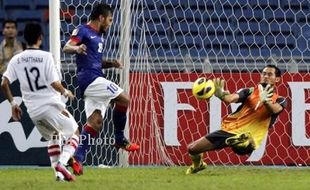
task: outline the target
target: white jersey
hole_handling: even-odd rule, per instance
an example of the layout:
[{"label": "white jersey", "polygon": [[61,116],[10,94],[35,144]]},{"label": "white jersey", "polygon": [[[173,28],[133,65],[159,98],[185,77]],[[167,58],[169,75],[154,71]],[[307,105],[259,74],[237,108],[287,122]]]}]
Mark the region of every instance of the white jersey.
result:
[{"label": "white jersey", "polygon": [[3,75],[12,83],[16,80],[19,80],[22,97],[30,117],[34,117],[46,111],[47,105],[54,105],[58,107],[61,106],[64,110],[66,104],[62,103],[60,93],[53,89],[51,85],[54,82],[60,80],[57,71],[55,63],[51,53],[37,49],[28,49],[14,56],[9,63],[6,71]]}]

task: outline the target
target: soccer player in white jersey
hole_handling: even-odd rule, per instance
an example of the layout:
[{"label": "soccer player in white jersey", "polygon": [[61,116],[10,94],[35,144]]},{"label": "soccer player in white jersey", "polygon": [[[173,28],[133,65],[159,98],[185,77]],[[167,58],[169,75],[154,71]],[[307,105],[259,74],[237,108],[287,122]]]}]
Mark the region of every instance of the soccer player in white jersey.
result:
[{"label": "soccer player in white jersey", "polygon": [[[25,26],[24,33],[24,38],[27,43],[27,49],[21,53],[14,56],[9,63],[6,71],[3,75],[1,86],[6,97],[11,104],[12,108],[12,116],[14,120],[20,120],[22,115],[21,107],[15,102],[9,84],[17,80],[20,82],[20,88],[22,95],[22,99],[33,122],[36,126],[43,137],[49,141],[48,148],[48,152],[51,161],[51,165],[55,172],[56,176],[56,180],[74,181],[74,177],[65,167],[69,159],[73,154],[78,144],[79,139],[76,133],[78,126],[72,115],[66,110],[65,105],[61,100],[61,94],[66,97],[71,98],[75,97],[70,91],[63,87],[60,81],[53,58],[51,53],[43,51],[39,49],[43,38],[42,27],[37,23],[29,23]],[[62,137],[67,141],[62,147]]]}]

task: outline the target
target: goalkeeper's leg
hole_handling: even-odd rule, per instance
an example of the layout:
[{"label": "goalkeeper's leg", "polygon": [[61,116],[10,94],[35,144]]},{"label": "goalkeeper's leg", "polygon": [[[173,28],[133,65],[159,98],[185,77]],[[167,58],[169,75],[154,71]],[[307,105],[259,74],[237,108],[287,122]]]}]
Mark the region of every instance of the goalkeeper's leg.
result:
[{"label": "goalkeeper's leg", "polygon": [[204,163],[202,157],[202,153],[207,151],[224,148],[228,146],[225,142],[226,139],[235,135],[222,130],[218,130],[211,133],[195,141],[188,146],[188,152],[190,156],[192,161],[192,164],[189,169],[185,172],[188,174],[193,174],[198,172],[206,168],[206,163]]},{"label": "goalkeeper's leg", "polygon": [[244,147],[248,146],[249,142],[250,144],[250,139],[252,138],[250,133],[244,133],[240,134],[237,134],[234,136],[227,138],[226,141],[225,141],[228,146],[233,146],[239,144],[239,146],[244,146]]},{"label": "goalkeeper's leg", "polygon": [[192,161],[192,165],[187,169],[186,173],[187,175],[192,174],[194,174],[205,169],[207,165],[202,159],[203,157],[203,153],[199,154],[193,155],[190,155],[190,157]]},{"label": "goalkeeper's leg", "polygon": [[205,137],[202,137],[196,141],[192,143],[188,146],[188,152],[190,157],[192,161],[192,165],[187,169],[186,174],[194,174],[205,169],[207,165],[203,160],[203,152],[210,150],[213,146],[211,142]]},{"label": "goalkeeper's leg", "polygon": [[232,148],[232,149],[236,154],[240,155],[244,155],[252,153],[256,146],[255,147],[255,142],[251,134],[249,133],[241,133],[243,134],[238,134],[233,136],[226,139],[225,143]]}]

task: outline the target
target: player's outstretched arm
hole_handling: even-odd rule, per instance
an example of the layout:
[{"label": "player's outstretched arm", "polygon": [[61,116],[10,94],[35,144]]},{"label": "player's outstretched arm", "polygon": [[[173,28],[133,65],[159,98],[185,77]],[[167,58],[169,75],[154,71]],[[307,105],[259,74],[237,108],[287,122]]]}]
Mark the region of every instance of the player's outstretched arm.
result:
[{"label": "player's outstretched arm", "polygon": [[71,40],[69,40],[65,45],[63,49],[64,52],[70,54],[82,54],[87,55],[86,51],[87,49],[86,45],[82,44],[76,44],[78,43]]},{"label": "player's outstretched arm", "polygon": [[277,114],[281,112],[284,108],[278,103],[273,103],[270,101],[268,102],[267,102],[264,104],[269,111],[273,114]]},{"label": "player's outstretched arm", "polygon": [[61,81],[55,81],[57,82],[53,82],[51,85],[54,89],[62,94],[62,95],[71,99],[75,98],[74,97],[73,93],[69,90],[68,90],[65,88],[63,86],[60,82]]},{"label": "player's outstretched arm", "polygon": [[238,101],[239,99],[239,94],[228,94],[224,96],[222,100],[223,101],[227,103],[234,103]]},{"label": "player's outstretched arm", "polygon": [[276,114],[281,112],[283,109],[283,107],[278,103],[273,103],[272,101],[272,97],[274,92],[274,88],[268,84],[264,89],[260,83],[258,86],[260,99],[260,103],[262,103],[272,114]]},{"label": "player's outstretched arm", "polygon": [[16,119],[16,121],[21,119],[22,111],[18,104],[14,101],[14,99],[12,95],[12,93],[9,86],[9,80],[5,77],[4,76],[1,84],[1,86],[2,90],[6,98],[7,98],[11,105],[12,111],[12,116],[15,121]]},{"label": "player's outstretched arm", "polygon": [[227,103],[234,103],[238,101],[239,97],[239,95],[237,94],[230,94],[230,92],[226,90],[224,90],[225,80],[218,78],[213,79],[213,80],[215,87],[215,96],[219,98],[221,100]]}]

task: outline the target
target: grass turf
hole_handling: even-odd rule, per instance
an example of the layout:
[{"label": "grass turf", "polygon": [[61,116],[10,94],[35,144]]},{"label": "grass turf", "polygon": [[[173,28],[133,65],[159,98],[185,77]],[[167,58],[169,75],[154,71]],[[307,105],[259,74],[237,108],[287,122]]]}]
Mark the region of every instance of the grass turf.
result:
[{"label": "grass turf", "polygon": [[0,189],[47,189],[53,190],[60,189],[82,189],[91,190],[95,189],[118,190],[138,190],[142,189],[151,190],[197,190],[202,189],[215,190],[236,189],[240,190],[244,189],[249,190],[253,189],[258,190],[267,190],[265,189],[276,190],[309,189],[310,185],[310,169],[306,168],[276,168],[254,167],[210,167],[194,175],[185,175],[186,167],[142,167],[120,168],[103,169],[95,168],[85,168],[83,176],[77,177],[76,181],[71,183],[67,182],[55,182],[52,169],[42,168],[4,168],[0,169]]}]

